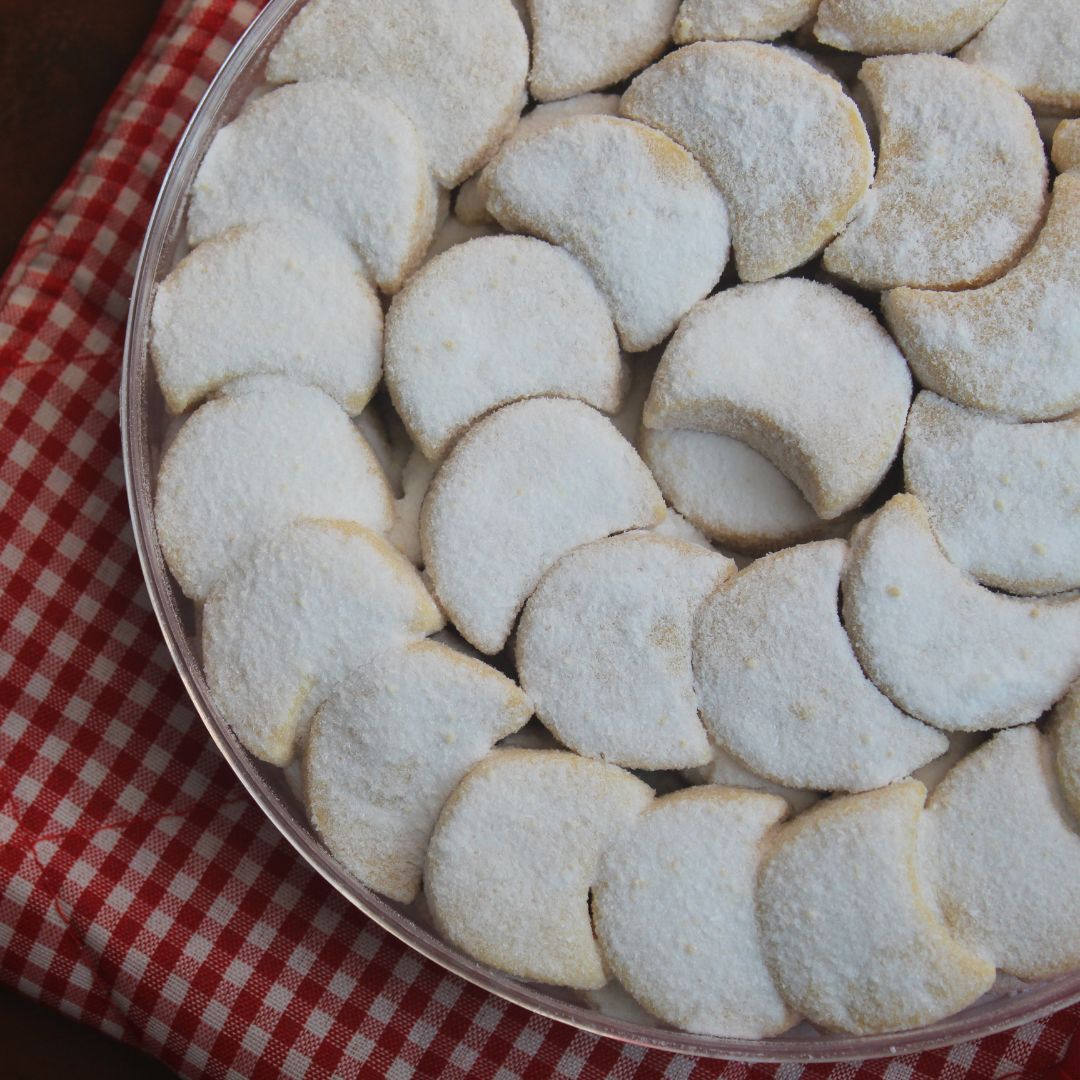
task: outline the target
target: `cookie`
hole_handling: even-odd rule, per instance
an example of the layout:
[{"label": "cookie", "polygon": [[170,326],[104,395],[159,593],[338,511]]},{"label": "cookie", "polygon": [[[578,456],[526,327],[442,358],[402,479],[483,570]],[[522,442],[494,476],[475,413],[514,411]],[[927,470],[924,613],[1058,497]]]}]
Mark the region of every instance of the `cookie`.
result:
[{"label": "cookie", "polygon": [[291,761],[315,711],[349,671],[366,665],[378,654],[441,629],[443,618],[413,568],[382,538],[352,521],[304,520],[284,528],[231,569],[209,592],[202,612],[202,651],[205,676],[214,704],[241,742],[257,758],[281,766]]},{"label": "cookie", "polygon": [[664,517],[663,499],[643,463],[604,417],[581,402],[536,398],[508,405],[474,425],[455,446],[435,477],[421,514],[421,541],[424,563],[439,599],[463,636],[482,652],[492,654],[503,648],[519,611],[545,572],[569,549],[616,532],[656,524]]},{"label": "cookie", "polygon": [[617,1019],[639,1027],[651,1028],[656,1025],[656,1018],[647,1013],[616,980],[611,980],[599,989],[580,991],[579,996],[588,1007],[604,1016]]},{"label": "cookie", "polygon": [[272,375],[247,380],[227,395],[202,405],[185,423],[166,452],[157,477],[155,522],[164,557],[185,596],[202,601],[215,581],[257,543],[297,517],[341,517],[383,532],[391,525],[392,501],[387,482],[372,452],[340,407],[321,390]]},{"label": "cookie", "polygon": [[402,903],[412,902],[419,890],[428,841],[441,807],[464,775],[491,750],[495,742],[525,725],[532,712],[529,702],[517,685],[496,670],[438,643],[422,642],[385,653],[348,676],[314,716],[304,752],[305,788],[309,817],[333,856],[361,883]]},{"label": "cookie", "polygon": [[[782,274],[814,257],[841,229],[870,185],[874,158],[861,116],[836,80],[822,75],[801,61],[771,46],[744,42],[694,44],[674,52],[636,78],[621,100],[622,115],[658,128],[698,157],[721,191],[728,205],[736,267],[742,281],[759,281]],[[768,102],[768,108],[747,108],[752,101]]]},{"label": "cookie", "polygon": [[784,999],[817,1025],[832,1030],[861,1036],[910,1028],[939,1020],[965,1008],[993,986],[994,966],[959,943],[937,919],[923,892],[917,869],[917,831],[926,792],[922,785],[910,779],[876,791],[827,800],[780,829],[766,852],[759,880],[758,923],[769,968]]},{"label": "cookie", "polygon": [[643,531],[586,544],[567,553],[546,573],[524,607],[516,638],[517,669],[521,683],[535,705],[538,716],[562,744],[584,756],[598,758],[629,768],[664,770],[702,765],[710,759],[710,747],[698,716],[691,669],[691,633],[694,616],[703,599],[735,571],[733,562],[713,552]]},{"label": "cookie", "polygon": [[754,772],[789,787],[828,791],[860,791],[893,782],[946,751],[946,736],[899,711],[863,674],[837,611],[841,572],[847,555],[847,545],[838,539],[799,546],[758,560],[711,595],[699,610],[693,641],[693,667],[701,717],[716,742]]},{"label": "cookie", "polygon": [[824,268],[866,290],[903,286],[938,289],[975,287],[996,279],[1016,262],[1043,217],[1047,172],[1041,140],[1031,112],[1018,94],[992,75],[954,59],[926,54],[877,58],[864,63],[859,76],[880,125],[880,150],[874,185],[852,221],[824,253]]},{"label": "cookie", "polygon": [[434,235],[425,257],[425,262],[429,262],[450,249],[471,240],[499,235],[501,231],[497,225],[481,223],[468,224],[456,216],[450,216]]},{"label": "cookie", "polygon": [[889,326],[922,385],[965,406],[1025,420],[1054,419],[1080,408],[1080,321],[1074,316],[1080,289],[1080,175],[1062,175],[1055,182],[1048,218],[1033,247],[1001,279],[977,289],[954,292],[900,288],[884,293],[881,306]]},{"label": "cookie", "polygon": [[799,27],[813,16],[819,0],[682,0],[673,29],[674,41],[680,45],[707,40],[721,41],[736,40],[770,41]]},{"label": "cookie", "polygon": [[771,781],[752,772],[728,752],[711,743],[712,759],[707,765],[681,771],[684,779],[692,785],[717,785],[763,792],[783,798],[790,806],[792,813],[801,813],[819,800],[817,792],[800,789],[789,788]]},{"label": "cookie", "polygon": [[621,983],[650,1013],[683,1030],[720,1037],[762,1038],[783,1033],[800,1019],[780,997],[765,964],[755,918],[756,880],[765,837],[788,810],[786,802],[774,796],[729,788],[703,787],[662,797],[617,832],[603,853],[592,895],[593,924],[603,957]]},{"label": "cookie", "polygon": [[954,765],[984,742],[986,738],[984,733],[959,731],[948,733],[949,747],[944,754],[911,773],[912,779],[919,780],[930,794],[937,788]]},{"label": "cookie", "polygon": [[663,520],[646,531],[652,535],[678,541],[712,551],[712,545],[707,537],[689,521],[681,516],[678,512],[669,507]]},{"label": "cookie", "polygon": [[560,751],[496,750],[466,775],[444,806],[431,838],[424,874],[424,887],[437,928],[449,942],[477,960],[529,981],[558,984],[578,989],[599,989],[608,981],[590,922],[589,891],[603,850],[613,832],[648,805],[654,796],[648,785],[616,767]]},{"label": "cookie", "polygon": [[1080,535],[1076,527],[1080,496],[1080,416],[1049,423],[1014,424],[955,405],[925,390],[916,397],[909,419],[904,448],[904,468],[907,487],[925,506],[936,536],[949,559],[987,585],[1010,592],[1033,595],[1061,592],[1080,586]]},{"label": "cookie", "polygon": [[233,231],[194,249],[156,289],[151,317],[151,355],[167,407],[174,413],[184,412],[230,380],[250,374],[283,374],[326,391],[351,415],[361,412],[373,393],[381,373],[383,316],[379,300],[365,279],[363,262],[342,238],[331,232],[287,222],[269,222]]},{"label": "cookie", "polygon": [[1009,0],[986,27],[959,52],[960,58],[993,73],[1017,89],[1036,110],[1044,114],[1068,115],[1080,110],[1080,14],[1073,0]]},{"label": "cookie", "polygon": [[726,263],[729,240],[725,201],[692,156],[663,135],[639,124],[605,115],[569,118],[506,146],[486,172],[489,210],[506,229],[534,234],[566,248],[588,267],[607,299],[624,348],[641,352],[665,338],[689,308],[714,288]]},{"label": "cookie", "polygon": [[391,305],[386,322],[385,375],[389,393],[414,442],[430,460],[440,459],[473,421],[499,406],[518,399],[546,395],[579,399],[609,413],[619,408],[630,377],[620,358],[617,336],[605,301],[586,269],[566,251],[531,237],[500,236],[474,240],[438,257],[413,276]]},{"label": "cookie", "polygon": [[1075,917],[1080,904],[1080,837],[1065,816],[1066,811],[1055,788],[1049,740],[1030,725],[1002,732],[956,765],[930,798],[921,836],[921,864],[951,930],[966,947],[981,954],[1007,973],[1026,980],[1054,978],[1080,965],[1080,924]]},{"label": "cookie", "polygon": [[1080,822],[1080,683],[1060,703],[1055,710],[1051,729],[1057,776],[1062,791],[1076,820]]},{"label": "cookie", "polygon": [[532,28],[532,63],[529,76],[529,91],[536,100],[543,101],[569,97],[617,83],[643,68],[663,52],[668,43],[680,0],[527,0]]},{"label": "cookie", "polygon": [[346,82],[328,81],[285,86],[250,102],[237,118],[217,132],[193,184],[187,220],[189,242],[194,245],[236,226],[272,220],[317,218],[353,244],[373,281],[383,290],[393,292],[420,261],[433,236],[437,209],[437,194],[418,135],[407,117],[386,99],[370,97]]},{"label": "cookie", "polygon": [[912,495],[898,495],[857,528],[843,579],[843,618],[863,670],[894,703],[911,715],[945,730],[983,731],[1032,722],[1061,697],[1080,674],[1080,600],[1041,602],[998,594],[977,584],[967,573],[950,563],[936,542],[924,506]]},{"label": "cookie", "polygon": [[1052,142],[1052,160],[1054,165],[1060,172],[1064,172],[1080,168],[1080,119],[1062,120],[1054,130]]},{"label": "cookie", "polygon": [[422,505],[438,467],[431,462],[418,450],[414,450],[407,461],[402,475],[403,495],[395,501],[393,523],[387,534],[388,540],[414,565],[419,566],[423,564],[420,539],[420,518]]},{"label": "cookie", "polygon": [[367,92],[388,98],[412,120],[419,133],[436,179],[445,187],[453,187],[483,164],[512,128],[525,104],[525,82],[528,66],[528,44],[520,19],[508,0],[472,0],[466,9],[453,0],[311,0],[289,24],[267,62],[267,79],[276,83],[303,80],[345,79]]},{"label": "cookie", "polygon": [[895,53],[949,53],[969,40],[991,20],[1006,0],[900,0],[822,0],[814,27],[814,35],[819,42],[838,49],[872,55]]},{"label": "cookie", "polygon": [[911,394],[911,377],[902,354],[870,312],[835,288],[804,279],[791,278],[725,290],[698,305],[684,320],[665,351],[645,407],[646,428],[706,431],[736,439],[769,459],[801,491],[819,518],[832,519],[861,504],[880,482],[897,452]]}]

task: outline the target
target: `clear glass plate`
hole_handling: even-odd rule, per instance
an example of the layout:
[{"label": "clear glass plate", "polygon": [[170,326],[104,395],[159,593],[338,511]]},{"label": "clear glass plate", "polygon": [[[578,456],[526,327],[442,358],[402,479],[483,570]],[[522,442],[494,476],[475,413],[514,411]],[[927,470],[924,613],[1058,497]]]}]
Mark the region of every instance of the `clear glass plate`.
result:
[{"label": "clear glass plate", "polygon": [[351,903],[406,944],[452,973],[529,1010],[588,1032],[663,1051],[751,1062],[829,1062],[918,1052],[983,1037],[1033,1020],[1080,1000],[1080,972],[985,999],[962,1013],[929,1027],[885,1036],[852,1038],[822,1035],[804,1025],[779,1038],[754,1041],[696,1036],[657,1026],[641,1026],[602,1015],[580,1003],[571,992],[521,982],[475,962],[438,938],[416,907],[406,909],[371,892],[347,875],[325,850],[309,824],[283,773],[256,760],[242,748],[210,699],[199,661],[193,607],[179,594],[165,566],[154,527],[152,511],[153,482],[169,420],[151,368],[148,347],[150,310],[155,287],[187,251],[182,229],[188,191],[201,160],[217,130],[235,116],[247,98],[261,86],[266,55],[301,0],[270,0],[228,57],[202,100],[179,144],[153,212],[137,270],[126,338],[121,394],[121,418],[125,473],[137,547],[150,598],[171,654],[194,705],[224,757],[265,814],[305,860]]}]

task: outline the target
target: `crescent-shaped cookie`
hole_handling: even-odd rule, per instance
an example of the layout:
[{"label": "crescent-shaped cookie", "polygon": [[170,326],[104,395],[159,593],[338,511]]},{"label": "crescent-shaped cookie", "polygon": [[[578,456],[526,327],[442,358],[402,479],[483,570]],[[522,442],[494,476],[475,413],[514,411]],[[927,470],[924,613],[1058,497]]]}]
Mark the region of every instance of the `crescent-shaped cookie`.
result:
[{"label": "crescent-shaped cookie", "polygon": [[713,759],[706,765],[682,771],[682,776],[689,784],[698,785],[709,784],[763,792],[781,797],[787,802],[794,814],[801,813],[819,800],[818,792],[785,787],[751,771],[724,749],[712,744]]},{"label": "crescent-shaped cookie", "polygon": [[724,41],[731,40],[770,41],[798,28],[813,16],[819,0],[682,0],[673,29],[674,41],[680,45],[706,40]]},{"label": "crescent-shaped cookie", "polygon": [[969,40],[989,22],[1006,0],[919,0],[918,4],[909,0],[822,0],[814,27],[814,35],[820,43],[839,49],[870,55],[893,53],[949,53]]}]

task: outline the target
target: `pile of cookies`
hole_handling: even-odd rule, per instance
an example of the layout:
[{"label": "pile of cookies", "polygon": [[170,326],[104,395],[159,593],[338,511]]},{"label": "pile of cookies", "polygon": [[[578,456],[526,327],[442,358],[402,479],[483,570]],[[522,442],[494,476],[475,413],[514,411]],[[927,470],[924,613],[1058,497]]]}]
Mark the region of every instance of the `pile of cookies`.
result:
[{"label": "pile of cookies", "polygon": [[174,424],[156,480],[156,530],[178,588],[196,605],[204,675],[219,713],[253,756],[295,774],[314,829],[355,880],[402,904],[422,905],[446,942],[520,979],[574,988],[598,1009],[708,1035],[777,1036],[805,1019],[821,1029],[865,1035],[935,1022],[1014,980],[1040,980],[1080,967],[1080,689],[1080,403],[1080,118],[1080,12],[1075,0],[477,0],[308,0],[266,58],[266,86],[214,137],[190,194],[187,256],[156,289],[151,355]]}]

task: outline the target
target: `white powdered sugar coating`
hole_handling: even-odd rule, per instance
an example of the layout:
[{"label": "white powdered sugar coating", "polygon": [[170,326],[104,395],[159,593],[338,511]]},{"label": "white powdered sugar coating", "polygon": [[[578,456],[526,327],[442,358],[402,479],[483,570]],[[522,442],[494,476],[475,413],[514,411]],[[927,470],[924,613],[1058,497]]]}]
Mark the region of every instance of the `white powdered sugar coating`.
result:
[{"label": "white powdered sugar coating", "polygon": [[936,536],[950,560],[990,586],[1021,594],[1050,594],[1080,587],[1080,529],[1076,528],[1080,509],[1080,416],[1049,423],[1013,424],[963,408],[925,391],[916,397],[908,424],[904,450],[904,468],[907,487],[925,506]]},{"label": "white powdered sugar coating", "polygon": [[650,534],[684,542],[688,544],[712,550],[712,544],[704,534],[676,511],[669,507],[665,516],[662,521],[647,530]]},{"label": "white powdered sugar coating", "polygon": [[300,517],[328,517],[352,520],[381,532],[391,525],[392,501],[387,482],[371,450],[340,407],[322,391],[271,375],[247,380],[243,388],[203,405],[187,420],[164,456],[157,478],[155,521],[164,556],[185,595],[201,601],[217,579],[235,562],[282,526]]},{"label": "white powdered sugar coating", "polygon": [[350,873],[367,886],[406,904],[418,894],[429,837],[444,803],[464,775],[491,750],[494,743],[526,724],[532,711],[519,687],[495,669],[431,641],[387,652],[347,677],[314,717],[304,751],[305,787],[309,816],[332,854]]},{"label": "white powdered sugar coating", "polygon": [[381,372],[383,315],[378,299],[365,278],[364,265],[346,241],[332,232],[290,222],[266,222],[255,227],[236,230],[199,246],[176,267],[156,289],[151,320],[151,354],[166,403],[174,414],[186,410],[228,381],[249,374],[281,374],[320,387],[352,414],[360,413],[373,393]]},{"label": "white powdered sugar coating", "polygon": [[703,764],[710,759],[710,746],[698,716],[691,666],[691,635],[694,616],[703,599],[735,571],[734,563],[720,555],[679,541],[639,532],[582,545],[562,557],[543,577],[524,609],[515,640],[518,675],[540,718],[562,744],[584,756],[600,758],[628,768],[664,770]]},{"label": "white powdered sugar coating", "polygon": [[820,42],[839,49],[873,55],[888,53],[949,53],[967,41],[987,24],[1001,8],[1005,0],[822,0],[814,27],[814,35]]},{"label": "white powdered sugar coating", "polygon": [[601,951],[620,982],[650,1013],[686,1031],[722,1037],[763,1038],[788,1030],[800,1019],[782,1000],[765,965],[755,915],[756,882],[764,838],[789,809],[781,799],[769,795],[718,787],[703,787],[662,797],[618,832],[603,853],[593,891],[593,920]]},{"label": "white powdered sugar coating", "polygon": [[470,423],[500,405],[522,398],[546,395],[579,399],[609,413],[619,408],[629,380],[607,305],[586,269],[566,251],[531,237],[501,236],[470,241],[436,258],[413,276],[391,305],[386,321],[385,376],[393,402],[416,444],[429,459],[440,459]]},{"label": "white powdered sugar coating", "polygon": [[375,284],[387,291],[394,291],[424,255],[436,227],[437,195],[417,133],[406,116],[386,99],[368,96],[344,81],[329,81],[285,86],[250,102],[235,120],[217,132],[194,181],[187,220],[189,241],[194,245],[236,226],[254,224],[269,219],[318,219],[354,244]]},{"label": "white powdered sugar coating", "polygon": [[[939,786],[953,766],[984,742],[986,738],[985,733],[960,731],[948,733],[949,749],[944,754],[911,773],[912,779],[919,780],[931,794]],[[934,897],[928,897],[928,901],[933,901]]]},{"label": "white powdered sugar coating", "polygon": [[306,520],[291,525],[253,551],[212,589],[203,608],[202,643],[205,678],[215,705],[245,747],[259,759],[278,765],[289,764],[313,714],[346,674],[382,652],[440,630],[444,620],[413,568],[379,536],[352,522]]},{"label": "white powdered sugar coating", "polygon": [[689,308],[715,286],[726,264],[729,242],[727,212],[722,198],[694,157],[660,133],[626,120],[604,116],[584,116],[563,120],[508,145],[484,174],[490,190],[488,210],[509,230],[528,232],[565,247],[588,267],[608,300],[624,349],[643,352],[666,337]]},{"label": "white powdered sugar coating", "polygon": [[1080,682],[1055,709],[1051,730],[1057,775],[1063,793],[1070,806],[1076,822],[1080,822]]},{"label": "white powdered sugar coating", "polygon": [[1052,141],[1052,160],[1055,167],[1062,173],[1071,170],[1080,169],[1080,119],[1062,120],[1054,129]]},{"label": "white powdered sugar coating", "polygon": [[842,540],[832,540],[800,546],[760,559],[719,589],[700,608],[694,634],[693,665],[701,716],[715,741],[755,772],[789,787],[833,791],[861,791],[895,781],[946,751],[946,736],[899,711],[863,674],[837,612],[840,577],[848,548]]},{"label": "white powdered sugar coating", "polygon": [[393,101],[416,125],[437,180],[451,188],[482,165],[511,129],[525,103],[525,81],[528,68],[528,44],[521,21],[508,0],[472,0],[464,7],[455,0],[310,0],[294,18],[269,57],[266,76],[271,82],[339,78]]},{"label": "white powdered sugar coating", "polygon": [[640,70],[662,53],[670,40],[672,26],[680,0],[527,0],[532,28],[532,65],[528,79],[531,96],[541,101],[563,98],[612,85]]},{"label": "white powdered sugar coating", "polygon": [[436,472],[437,466],[431,462],[418,450],[414,450],[407,461],[402,474],[403,494],[395,503],[393,524],[387,535],[391,543],[417,567],[423,564],[420,536],[420,519],[423,502]]},{"label": "white powdered sugar coating", "polygon": [[705,43],[683,47],[640,75],[622,97],[622,114],[660,129],[699,158],[727,200],[737,269],[743,281],[758,281],[781,274],[811,259],[842,227],[870,184],[874,162],[869,140],[858,110],[835,79],[820,74],[806,63],[774,47],[746,42]]},{"label": "white powdered sugar coating", "polygon": [[746,40],[769,41],[797,28],[813,16],[820,0],[682,0],[673,30],[674,41],[679,45],[705,40]]},{"label": "white powdered sugar coating", "polygon": [[1033,107],[1044,113],[1062,115],[1080,110],[1080,15],[1075,0],[1008,0],[987,27],[959,52],[960,59],[989,70],[1019,90]]},{"label": "white powdered sugar coating", "polygon": [[502,231],[496,224],[468,223],[455,216],[450,216],[434,235],[425,257],[425,262],[429,262],[450,249],[471,240],[499,235]]},{"label": "white powdered sugar coating", "polygon": [[1048,979],[1065,973],[1080,964],[1080,840],[1055,787],[1050,743],[1033,725],[1002,732],[956,765],[929,800],[921,834],[921,866],[954,935],[1009,974],[1027,980]]},{"label": "white powdered sugar coating", "polygon": [[1048,218],[1035,244],[1017,265],[997,281],[978,289],[957,292],[898,289],[883,294],[882,306],[887,322],[923,386],[969,407],[1026,420],[1054,419],[1080,408],[1080,175],[1060,175],[1055,182]]},{"label": "white powdered sugar coating", "polygon": [[843,580],[843,612],[845,624],[863,669],[883,692],[908,713],[942,729],[981,731],[1032,722],[1061,697],[1080,674],[1080,600],[1044,602],[1000,595],[980,586],[962,570],[950,563],[934,538],[925,509],[913,495],[898,495],[858,527]]},{"label": "white powdered sugar coating", "polygon": [[607,419],[581,402],[536,398],[505,406],[468,430],[438,471],[423,507],[420,530],[424,563],[440,600],[463,636],[482,652],[497,653],[505,644],[519,610],[549,567],[571,548],[609,534],[657,524],[665,514],[662,496],[644,465]]},{"label": "white powdered sugar coating", "polygon": [[989,990],[994,982],[994,967],[960,945],[937,918],[923,893],[917,870],[917,830],[926,791],[920,783],[908,780],[877,791],[827,801],[782,828],[766,853],[759,881],[758,906],[759,925],[769,966],[784,998],[811,1020],[829,1030],[864,1035],[921,1026],[957,1012]]},{"label": "white powdered sugar coating", "polygon": [[450,942],[478,960],[527,980],[587,989],[598,989],[608,981],[591,926],[588,897],[602,851],[615,831],[651,803],[653,792],[645,783],[614,766],[559,751],[509,749],[495,751],[468,774],[445,805],[431,840],[424,875],[425,889],[437,927]]},{"label": "white powdered sugar coating", "polygon": [[878,485],[897,453],[911,395],[911,377],[901,352],[869,311],[835,288],[803,279],[789,278],[726,290],[696,306],[682,323],[665,352],[645,408],[644,421],[647,428],[707,431],[737,439],[766,457],[798,487],[818,516],[831,520],[860,504]]},{"label": "white powdered sugar coating", "polygon": [[785,787],[755,773],[748,769],[732,755],[714,744],[710,744],[713,756],[709,764],[683,771],[683,778],[689,783],[695,785],[716,785],[760,791],[781,797],[788,803],[793,813],[800,813],[819,801],[819,794],[813,791]]},{"label": "white powdered sugar coating", "polygon": [[710,538],[734,550],[758,554],[829,535],[840,535],[849,523],[846,517],[833,524],[819,518],[796,487],[765,457],[735,439],[706,432],[669,430],[658,431],[644,428],[638,448],[666,499]]},{"label": "white powdered sugar coating", "polygon": [[952,58],[923,54],[879,58],[865,62],[859,79],[869,96],[880,127],[879,161],[873,188],[861,202],[857,215],[825,252],[824,268],[864,288],[882,289],[905,285],[920,288],[972,287],[991,281],[1013,265],[1043,217],[1047,170],[1042,143],[1031,112],[1021,97],[995,77]]}]

